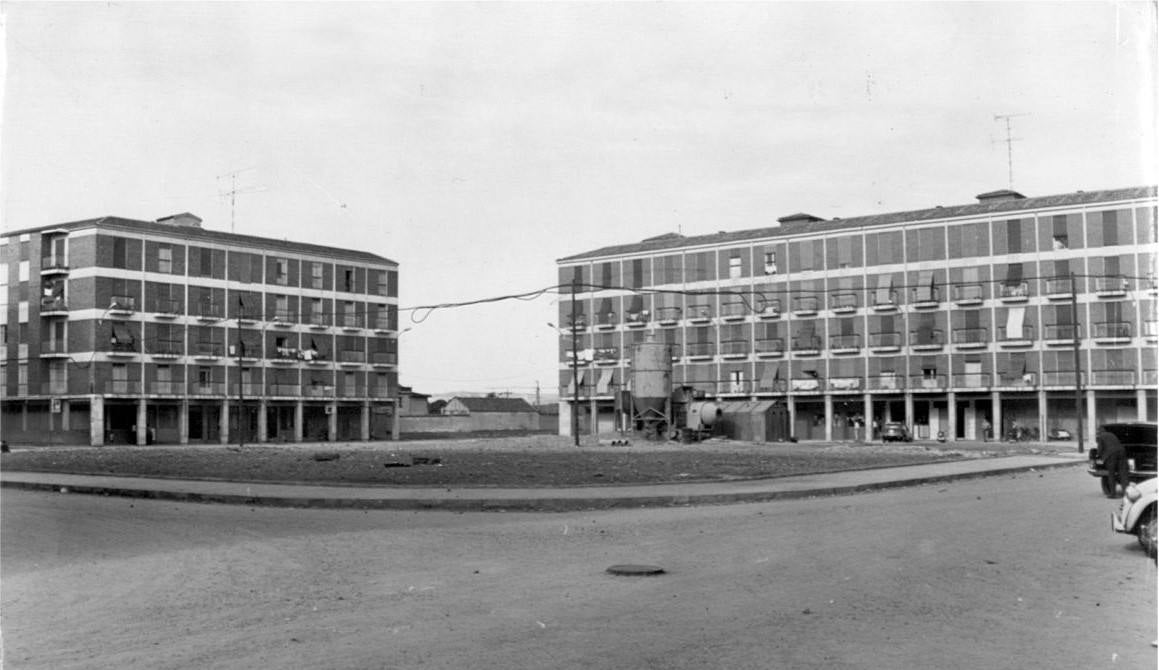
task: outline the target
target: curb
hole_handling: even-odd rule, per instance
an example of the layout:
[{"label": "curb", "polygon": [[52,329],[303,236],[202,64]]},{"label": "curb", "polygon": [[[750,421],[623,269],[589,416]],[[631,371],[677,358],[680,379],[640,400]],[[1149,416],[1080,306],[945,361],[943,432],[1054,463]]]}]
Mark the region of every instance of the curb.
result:
[{"label": "curb", "polygon": [[729,493],[675,493],[637,496],[543,497],[510,498],[492,497],[436,498],[335,498],[300,496],[207,493],[93,485],[78,485],[52,482],[0,481],[0,487],[16,489],[161,500],[287,508],[379,510],[423,510],[512,512],[559,512],[635,508],[651,508],[752,503],[843,495],[995,476],[1086,465],[1086,461],[1075,460],[1029,466],[1019,466],[974,472],[918,477],[862,484],[802,489],[755,491]]}]

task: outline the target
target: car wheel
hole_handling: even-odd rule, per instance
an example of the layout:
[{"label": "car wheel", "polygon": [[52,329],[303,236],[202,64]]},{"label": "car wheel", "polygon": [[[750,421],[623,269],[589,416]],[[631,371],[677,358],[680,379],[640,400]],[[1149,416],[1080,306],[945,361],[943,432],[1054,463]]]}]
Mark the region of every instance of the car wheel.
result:
[{"label": "car wheel", "polygon": [[1101,489],[1104,495],[1109,496],[1115,495],[1116,485],[1109,476],[1102,476],[1100,480]]},{"label": "car wheel", "polygon": [[1149,557],[1156,557],[1156,509],[1154,505],[1145,512],[1143,516],[1138,522],[1136,528],[1136,534],[1139,542]]}]

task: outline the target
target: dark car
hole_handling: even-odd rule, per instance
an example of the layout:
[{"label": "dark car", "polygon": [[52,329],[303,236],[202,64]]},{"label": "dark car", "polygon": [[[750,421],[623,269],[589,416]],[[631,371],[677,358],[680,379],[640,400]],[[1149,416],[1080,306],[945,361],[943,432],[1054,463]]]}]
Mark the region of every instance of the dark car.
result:
[{"label": "dark car", "polygon": [[892,441],[900,441],[907,442],[912,441],[912,436],[906,426],[901,423],[892,422],[883,424],[881,431],[881,438],[883,442]]},{"label": "dark car", "polygon": [[[1128,464],[1129,478],[1131,482],[1137,482],[1156,477],[1157,453],[1157,432],[1159,424],[1152,422],[1105,423],[1106,430],[1116,436],[1123,445]],[[1105,466],[1103,459],[1097,448],[1090,448],[1088,452],[1089,464],[1088,473],[1100,479],[1101,486],[1104,494],[1110,495],[1115,490]]]}]

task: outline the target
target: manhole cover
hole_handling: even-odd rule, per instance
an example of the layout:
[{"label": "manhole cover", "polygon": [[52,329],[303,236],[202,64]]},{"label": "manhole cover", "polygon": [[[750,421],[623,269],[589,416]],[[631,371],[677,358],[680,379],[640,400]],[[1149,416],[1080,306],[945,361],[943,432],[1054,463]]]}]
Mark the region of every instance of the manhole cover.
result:
[{"label": "manhole cover", "polygon": [[660,575],[665,573],[664,569],[658,566],[648,565],[625,564],[621,565],[614,565],[607,568],[607,572],[614,575],[627,576],[651,576]]}]

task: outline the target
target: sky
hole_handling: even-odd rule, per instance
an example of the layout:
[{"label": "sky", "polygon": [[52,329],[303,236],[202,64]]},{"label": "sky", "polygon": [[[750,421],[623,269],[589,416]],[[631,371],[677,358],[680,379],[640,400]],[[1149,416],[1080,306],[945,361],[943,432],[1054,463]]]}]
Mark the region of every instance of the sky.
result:
[{"label": "sky", "polygon": [[[151,220],[187,210],[205,219],[202,227],[370,251],[400,263],[400,382],[436,396],[461,391],[553,395],[558,382],[557,294],[416,313],[408,308],[526,293],[557,284],[557,258],[671,232],[691,235],[769,226],[780,216],[801,211],[828,219],[972,202],[979,193],[1012,186],[1028,196],[1156,184],[1156,12],[1154,3],[1000,2],[930,3],[235,3],[0,3],[4,62],[0,132],[0,229],[9,230],[109,215]],[[1010,172],[1005,115],[1011,115],[1013,183]]]}]

